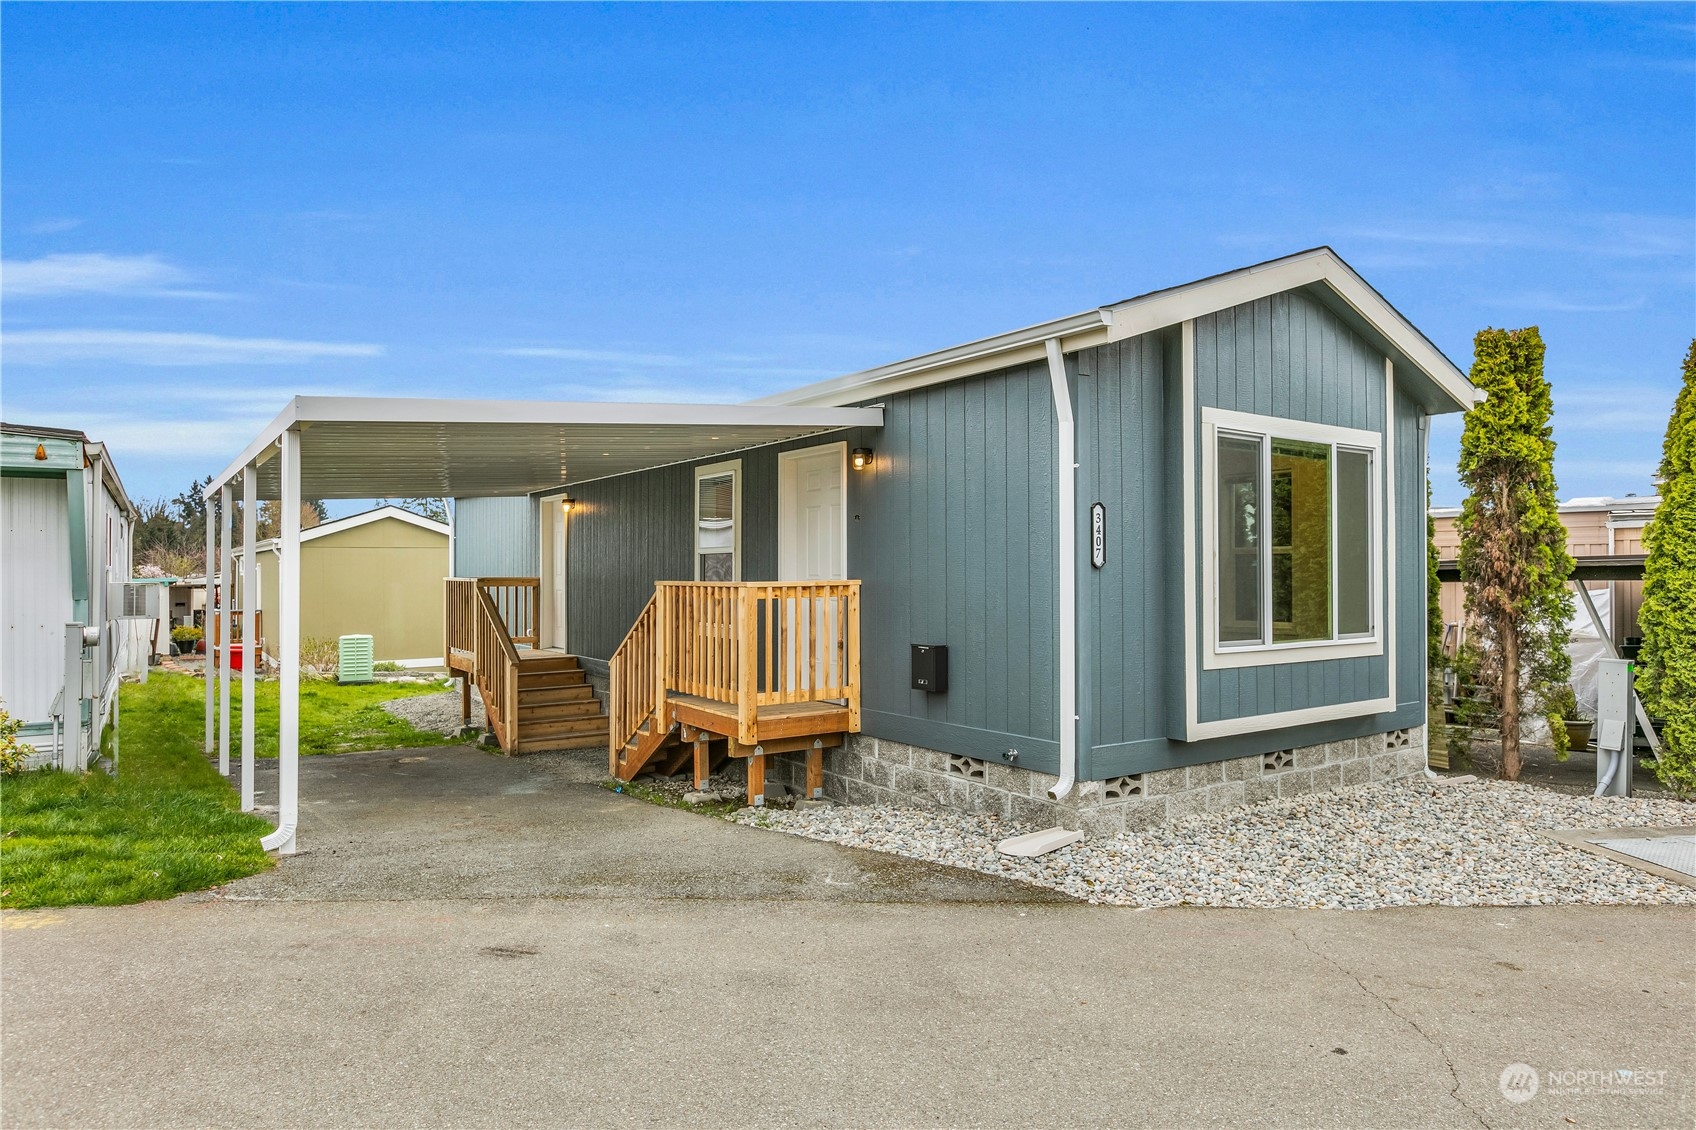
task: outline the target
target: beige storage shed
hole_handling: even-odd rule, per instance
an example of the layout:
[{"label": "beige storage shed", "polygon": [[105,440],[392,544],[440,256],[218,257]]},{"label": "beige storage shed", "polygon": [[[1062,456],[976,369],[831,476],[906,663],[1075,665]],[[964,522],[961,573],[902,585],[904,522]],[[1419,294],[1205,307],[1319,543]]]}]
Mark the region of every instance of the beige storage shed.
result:
[{"label": "beige storage shed", "polygon": [[[377,661],[422,666],[442,664],[442,585],[449,572],[449,527],[398,507],[386,506],[301,531],[301,637],[334,640],[346,634],[371,634]],[[269,625],[271,610],[278,608],[279,540],[257,541],[258,589],[262,646],[270,659],[276,646]],[[239,563],[244,549],[237,546],[233,554]]]}]

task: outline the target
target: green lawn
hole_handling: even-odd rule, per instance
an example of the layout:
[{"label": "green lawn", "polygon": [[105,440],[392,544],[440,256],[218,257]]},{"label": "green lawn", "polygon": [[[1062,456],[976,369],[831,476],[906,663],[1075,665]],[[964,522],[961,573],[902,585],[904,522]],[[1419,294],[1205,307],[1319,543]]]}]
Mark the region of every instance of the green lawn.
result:
[{"label": "green lawn", "polygon": [[[0,907],[18,908],[80,904],[116,905],[167,897],[224,883],[273,866],[258,840],[272,829],[269,821],[237,811],[238,796],[201,751],[204,684],[190,676],[155,673],[146,685],[126,684],[121,691],[122,734],[117,779],[100,772],[78,775],[42,770],[0,780]],[[319,753],[443,744],[448,739],[418,731],[381,710],[378,701],[440,689],[408,684],[340,687],[330,683],[302,682],[302,753]],[[277,687],[270,681],[258,687],[257,743],[260,756],[276,756]],[[239,735],[239,698],[232,706],[232,725]],[[239,755],[239,740],[232,743],[232,761]]]}]

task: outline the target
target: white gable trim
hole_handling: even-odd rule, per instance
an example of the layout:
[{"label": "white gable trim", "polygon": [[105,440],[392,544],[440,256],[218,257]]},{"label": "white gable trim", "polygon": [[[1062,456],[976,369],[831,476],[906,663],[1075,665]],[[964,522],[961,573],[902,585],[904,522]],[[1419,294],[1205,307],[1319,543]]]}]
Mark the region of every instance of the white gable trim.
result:
[{"label": "white gable trim", "polygon": [[1012,332],[953,347],[756,400],[754,404],[826,406],[849,404],[1041,359],[1045,340],[1059,337],[1066,353],[1178,325],[1213,312],[1321,282],[1437,385],[1462,410],[1472,407],[1482,396],[1454,364],[1331,249],[1322,247]]},{"label": "white gable trim", "polygon": [[447,537],[451,531],[448,525],[427,518],[400,507],[389,505],[322,523],[300,533],[303,542],[366,525],[386,519],[395,519]]}]

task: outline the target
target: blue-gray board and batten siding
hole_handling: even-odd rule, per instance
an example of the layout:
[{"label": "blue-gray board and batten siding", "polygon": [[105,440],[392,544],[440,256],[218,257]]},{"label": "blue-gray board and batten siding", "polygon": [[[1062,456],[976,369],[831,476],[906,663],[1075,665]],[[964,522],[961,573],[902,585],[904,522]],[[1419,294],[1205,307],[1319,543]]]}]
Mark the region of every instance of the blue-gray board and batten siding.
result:
[{"label": "blue-gray board and batten siding", "polygon": [[454,499],[452,573],[458,577],[539,576],[539,509],[535,498],[521,496]]},{"label": "blue-gray board and batten siding", "polygon": [[[713,458],[741,460],[743,579],[777,579],[777,455],[785,451],[839,441],[876,451],[872,469],[847,475],[848,570],[862,581],[863,725],[867,734],[966,755],[1057,772],[1056,426],[1046,365],[1037,363],[887,396],[883,429],[832,433]],[[1398,707],[1395,712],[1193,742],[1175,740],[1185,708],[1182,610],[1182,374],[1176,328],[1078,352],[1068,357],[1078,424],[1081,777],[1097,779],[1349,738],[1421,724],[1424,718],[1424,410],[1405,394],[1396,398]],[[1198,440],[1200,407],[1211,406],[1382,431],[1384,354],[1315,299],[1298,290],[1203,318],[1195,322]],[[569,646],[593,660],[609,658],[654,590],[654,581],[692,578],[693,466],[687,464],[575,485],[568,554]],[[1387,665],[1382,657],[1200,672],[1198,717],[1209,720],[1382,696]],[[477,575],[472,560],[500,566],[482,571],[533,576],[539,569],[534,501],[465,500],[456,511],[456,539],[499,537],[508,548],[469,547],[455,558],[458,575]],[[909,688],[909,646],[915,642],[950,645],[950,691],[931,696]],[[1091,565],[1089,510],[1096,501],[1106,506],[1108,551],[1104,569]]]}]

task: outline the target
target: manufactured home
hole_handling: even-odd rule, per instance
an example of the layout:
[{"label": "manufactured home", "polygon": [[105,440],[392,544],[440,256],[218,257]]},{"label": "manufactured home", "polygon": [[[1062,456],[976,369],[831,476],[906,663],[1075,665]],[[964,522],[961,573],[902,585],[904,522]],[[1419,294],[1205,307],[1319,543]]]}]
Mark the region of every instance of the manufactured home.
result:
[{"label": "manufactured home", "polygon": [[[1418,772],[1425,762],[1425,463],[1429,416],[1466,410],[1479,395],[1462,372],[1334,252],[1321,248],[944,349],[738,406],[297,398],[216,481],[271,497],[346,497],[430,493],[453,497],[453,574],[445,595],[445,658],[476,685],[501,746],[524,751],[528,719],[584,683],[605,706],[609,769],[618,776],[691,770],[700,778],[726,757],[746,760],[751,802],[762,801],[768,774],[843,801],[932,804],[1105,832],[1154,824],[1190,812]],[[288,795],[275,845],[294,843]]]},{"label": "manufactured home", "polygon": [[98,752],[101,732],[110,719],[119,677],[124,614],[144,610],[124,608],[124,585],[131,577],[131,550],[135,511],[105,447],[76,430],[0,424],[0,507],[4,530],[0,542],[0,590],[5,632],[0,660],[0,701],[21,724],[19,738],[37,750],[32,764],[55,763],[69,769],[84,769]]}]

